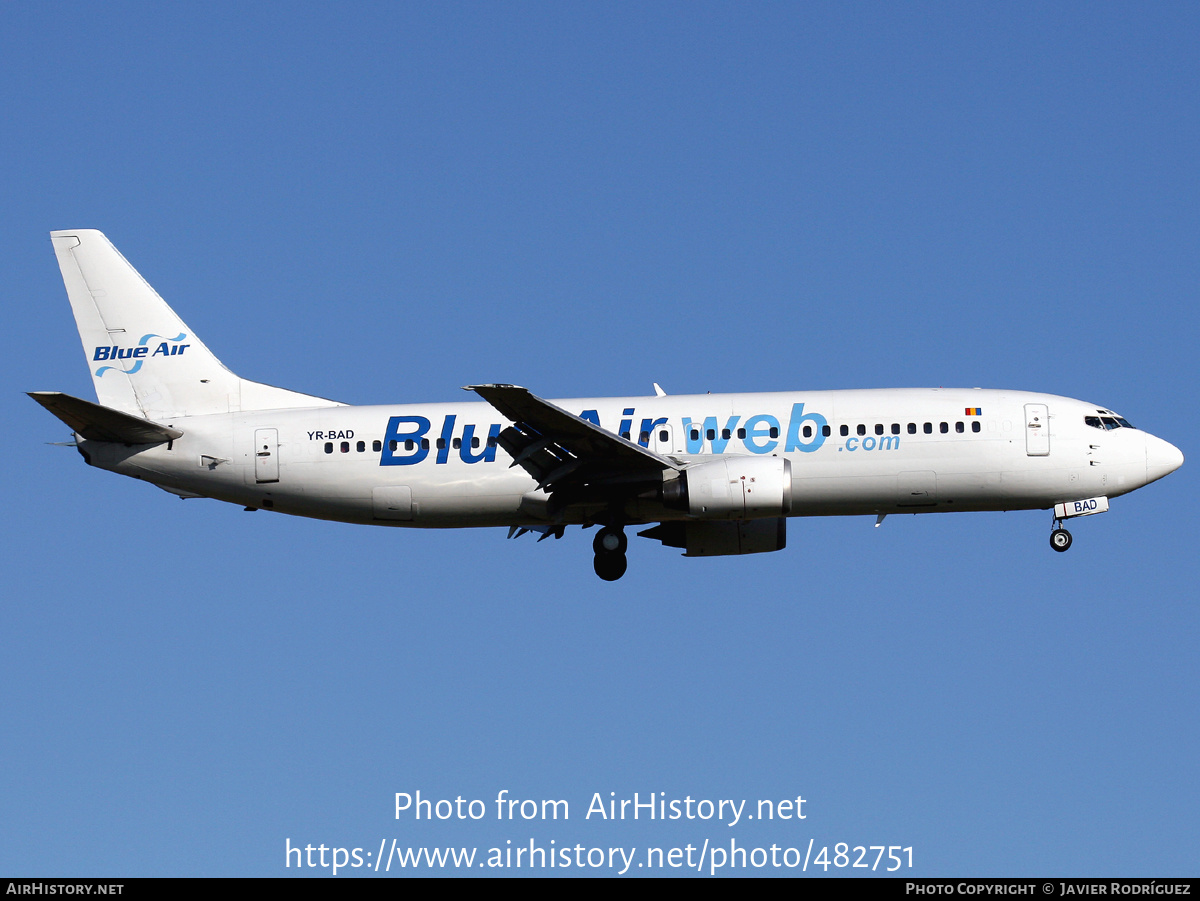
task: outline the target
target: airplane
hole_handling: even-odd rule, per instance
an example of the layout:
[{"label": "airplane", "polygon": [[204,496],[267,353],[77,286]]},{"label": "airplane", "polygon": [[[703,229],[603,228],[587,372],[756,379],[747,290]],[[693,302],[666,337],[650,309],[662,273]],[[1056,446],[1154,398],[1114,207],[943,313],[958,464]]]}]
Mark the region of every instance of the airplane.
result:
[{"label": "airplane", "polygon": [[1066,397],[1022,391],[936,388],[668,395],[655,383],[655,396],[548,400],[510,384],[471,385],[475,402],[355,406],[242,379],[225,367],[99,230],[77,229],[50,233],[95,387],[97,403],[58,392],[30,392],[30,396],[73,430],[75,446],[89,465],[147,481],[181,498],[214,498],[244,507],[343,522],[414,528],[508,527],[510,538],[530,532],[561,539],[567,526],[599,527],[593,542],[595,573],[610,582],[627,572],[627,527],[650,526],[637,534],[696,557],[772,552],[785,548],[788,517],[874,514],[877,528],[888,514],[1052,509],[1051,547],[1061,553],[1073,544],[1065,520],[1109,511],[1110,501],[1172,473],[1184,463],[1181,451],[1109,409]]}]

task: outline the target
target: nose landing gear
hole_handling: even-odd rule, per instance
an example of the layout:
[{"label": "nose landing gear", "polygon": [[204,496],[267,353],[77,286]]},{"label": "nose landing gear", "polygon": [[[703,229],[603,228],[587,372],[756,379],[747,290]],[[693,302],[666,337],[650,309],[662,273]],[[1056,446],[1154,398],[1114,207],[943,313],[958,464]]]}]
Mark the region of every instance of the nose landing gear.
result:
[{"label": "nose landing gear", "polygon": [[1073,539],[1071,533],[1063,527],[1064,516],[1058,515],[1066,510],[1060,511],[1056,506],[1055,513],[1055,517],[1053,521],[1053,529],[1050,536],[1050,544],[1053,550],[1057,552],[1065,552],[1071,547]]},{"label": "nose landing gear", "polygon": [[1073,540],[1070,532],[1063,528],[1059,527],[1054,529],[1050,536],[1050,544],[1053,549],[1058,552],[1064,552],[1070,548]]},{"label": "nose landing gear", "polygon": [[1065,519],[1107,512],[1109,508],[1109,500],[1107,496],[1099,496],[1093,498],[1057,503],[1053,509],[1054,520],[1050,540],[1051,547],[1057,552],[1064,552],[1072,546],[1072,536],[1062,525]]},{"label": "nose landing gear", "polygon": [[622,528],[604,527],[596,535],[593,542],[593,548],[595,553],[594,570],[599,577],[606,581],[616,581],[623,576],[627,568],[627,560],[626,556],[627,540]]}]

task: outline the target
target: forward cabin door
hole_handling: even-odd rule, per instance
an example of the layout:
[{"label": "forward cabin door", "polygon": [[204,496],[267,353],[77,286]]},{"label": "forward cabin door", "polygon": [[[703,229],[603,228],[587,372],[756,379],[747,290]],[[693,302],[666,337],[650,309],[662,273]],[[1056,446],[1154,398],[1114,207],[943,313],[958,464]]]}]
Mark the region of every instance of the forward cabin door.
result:
[{"label": "forward cabin door", "polygon": [[1049,417],[1047,404],[1026,404],[1024,408],[1025,412],[1025,427],[1027,451],[1027,455],[1034,456],[1048,456],[1050,452]]},{"label": "forward cabin door", "polygon": [[255,479],[257,483],[279,482],[278,439],[278,429],[256,429],[255,434]]}]

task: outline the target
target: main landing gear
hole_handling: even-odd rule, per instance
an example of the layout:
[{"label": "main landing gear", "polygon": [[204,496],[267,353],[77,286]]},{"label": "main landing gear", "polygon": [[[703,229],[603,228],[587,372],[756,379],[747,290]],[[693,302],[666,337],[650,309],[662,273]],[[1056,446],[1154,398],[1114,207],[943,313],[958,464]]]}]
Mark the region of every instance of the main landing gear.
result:
[{"label": "main landing gear", "polygon": [[594,568],[597,575],[605,581],[616,581],[625,574],[627,567],[626,551],[627,547],[627,538],[622,528],[605,527],[599,531],[593,540],[593,548],[595,553]]}]

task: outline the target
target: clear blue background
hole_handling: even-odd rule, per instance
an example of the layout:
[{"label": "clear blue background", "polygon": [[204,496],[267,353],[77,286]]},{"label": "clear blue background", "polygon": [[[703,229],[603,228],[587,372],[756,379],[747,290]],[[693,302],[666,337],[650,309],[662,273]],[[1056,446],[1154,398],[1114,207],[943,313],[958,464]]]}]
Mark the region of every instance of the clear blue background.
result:
[{"label": "clear blue background", "polygon": [[[520,844],[605,846],[897,844],[914,847],[914,875],[1196,875],[1200,830],[1196,412],[1200,210],[1200,8],[1194,4],[226,3],[69,3],[0,5],[0,240],[4,264],[3,600],[0,612],[0,873],[7,875],[284,875],[284,844]],[[297,520],[171,495],[84,466],[63,427],[20,392],[49,389],[94,396],[46,232],[100,227],[234,372],[351,403],[461,400],[461,384],[513,381],[548,397],[723,391],[971,385],[1055,392],[1113,408],[1191,457],[1181,471],[1078,523],[1070,554],[1049,550],[1049,513],[838,519],[792,520],[783,553],[696,561],[635,538],[625,579],[605,585],[591,571],[590,534],[572,529],[562,542],[504,541],[504,531],[412,532]],[[600,823],[582,818],[593,792],[708,798],[807,798],[801,823]],[[395,791],[437,798],[566,798],[566,824],[394,820]]]}]

